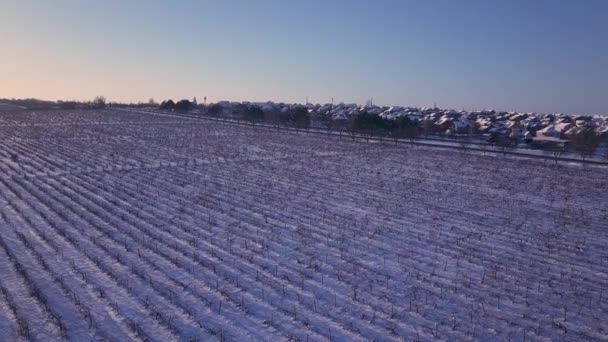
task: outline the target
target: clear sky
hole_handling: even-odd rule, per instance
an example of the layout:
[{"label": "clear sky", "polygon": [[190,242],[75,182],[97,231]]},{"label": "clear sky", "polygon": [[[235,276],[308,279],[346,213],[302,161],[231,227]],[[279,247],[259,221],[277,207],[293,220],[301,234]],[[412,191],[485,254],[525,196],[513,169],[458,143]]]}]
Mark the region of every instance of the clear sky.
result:
[{"label": "clear sky", "polygon": [[378,104],[431,106],[435,101],[439,107],[578,113],[608,113],[608,0],[462,0],[428,1],[234,0],[198,1],[112,0],[100,1],[78,0],[0,0],[0,97],[33,97],[51,99],[90,99],[99,94],[118,101],[146,101],[150,99],[207,97],[208,101],[229,100],[304,102],[307,95],[312,102],[363,102],[372,96]]}]

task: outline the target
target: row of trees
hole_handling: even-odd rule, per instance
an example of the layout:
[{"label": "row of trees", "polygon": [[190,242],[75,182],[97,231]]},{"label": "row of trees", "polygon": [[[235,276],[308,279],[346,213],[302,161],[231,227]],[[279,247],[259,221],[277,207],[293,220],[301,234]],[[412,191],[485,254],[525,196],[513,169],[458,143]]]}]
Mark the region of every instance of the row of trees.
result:
[{"label": "row of trees", "polygon": [[541,146],[543,150],[553,154],[556,163],[561,155],[566,152],[570,152],[578,154],[582,160],[585,160],[594,154],[597,148],[601,145],[604,140],[608,143],[608,139],[603,139],[600,135],[595,132],[592,128],[585,128],[572,137],[569,141],[565,142],[555,141],[551,141],[546,143]]},{"label": "row of trees", "polygon": [[[276,124],[282,124],[300,127],[310,127],[311,119],[307,109],[303,106],[297,106],[290,110],[284,112],[278,111],[270,111],[266,112],[256,105],[250,104],[242,104],[231,108],[230,112],[231,116],[251,122],[266,122]],[[188,100],[182,100],[176,103],[170,99],[160,103],[159,108],[163,110],[182,112],[189,112],[198,105]],[[209,106],[200,106],[201,111],[213,116],[219,117],[223,113],[223,109],[220,104],[213,104]]]},{"label": "row of trees", "polygon": [[[569,140],[559,140],[561,139],[541,141],[534,144],[535,146],[546,154],[552,156],[556,165],[564,153],[572,153],[577,155],[584,161],[595,153],[598,148],[604,142],[608,143],[608,139],[604,138],[598,134],[591,128],[586,128],[575,135]],[[508,136],[494,136],[487,140],[480,140],[477,144],[485,154],[489,147],[493,146],[504,154],[517,148],[518,144],[517,140]],[[471,143],[470,138],[466,144],[463,139],[459,141],[463,147]],[[608,159],[608,154],[604,156]]]}]

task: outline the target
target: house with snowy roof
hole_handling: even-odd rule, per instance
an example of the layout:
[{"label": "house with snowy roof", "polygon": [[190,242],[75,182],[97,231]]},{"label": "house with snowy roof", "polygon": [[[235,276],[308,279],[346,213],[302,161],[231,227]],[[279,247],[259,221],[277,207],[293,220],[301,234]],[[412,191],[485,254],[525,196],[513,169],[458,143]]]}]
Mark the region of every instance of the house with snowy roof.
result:
[{"label": "house with snowy roof", "polygon": [[543,137],[562,138],[565,132],[574,127],[575,127],[573,123],[567,122],[563,122],[561,123],[549,125],[541,130],[537,131],[537,137]]},{"label": "house with snowy roof", "polygon": [[466,119],[462,118],[459,119],[454,121],[453,120],[453,125],[452,132],[455,134],[472,134],[473,126],[472,122]]}]

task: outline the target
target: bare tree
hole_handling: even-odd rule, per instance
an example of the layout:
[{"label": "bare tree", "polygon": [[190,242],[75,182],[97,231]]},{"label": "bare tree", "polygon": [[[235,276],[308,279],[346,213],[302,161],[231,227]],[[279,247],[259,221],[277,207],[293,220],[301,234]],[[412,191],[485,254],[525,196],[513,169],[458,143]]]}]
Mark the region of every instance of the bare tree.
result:
[{"label": "bare tree", "polygon": [[481,138],[479,141],[478,145],[483,154],[483,156],[486,156],[488,149],[490,144],[488,140],[485,136],[481,136]]},{"label": "bare tree", "polygon": [[549,141],[543,144],[542,148],[545,151],[552,154],[554,159],[556,166],[558,162],[560,157],[562,156],[565,151],[565,142],[560,140],[561,141]]},{"label": "bare tree", "polygon": [[470,126],[465,133],[456,135],[456,138],[459,145],[463,151],[463,153],[472,142],[472,130]]},{"label": "bare tree", "polygon": [[517,141],[514,139],[508,136],[499,136],[495,141],[495,146],[498,147],[503,154],[505,157],[507,153],[516,147]]},{"label": "bare tree", "polygon": [[91,107],[94,109],[102,109],[106,107],[106,101],[105,97],[101,96],[97,96],[91,103]]},{"label": "bare tree", "polygon": [[594,151],[599,145],[601,141],[600,137],[596,134],[594,130],[590,128],[586,128],[577,133],[573,138],[571,142],[571,149],[580,155],[580,156],[584,162],[587,158],[592,155]]}]

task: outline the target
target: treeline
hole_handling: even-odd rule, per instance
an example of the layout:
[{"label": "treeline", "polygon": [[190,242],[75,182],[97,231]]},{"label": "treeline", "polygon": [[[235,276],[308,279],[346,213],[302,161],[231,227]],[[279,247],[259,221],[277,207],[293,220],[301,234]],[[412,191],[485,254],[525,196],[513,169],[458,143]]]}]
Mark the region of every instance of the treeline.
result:
[{"label": "treeline", "polygon": [[165,110],[181,112],[187,112],[194,108],[194,103],[186,99],[178,101],[176,104],[172,99],[164,101],[159,105],[159,109]]},{"label": "treeline", "polygon": [[4,103],[9,104],[27,109],[33,110],[56,109],[104,109],[107,105],[106,99],[102,96],[98,96],[91,101],[64,101],[60,100],[56,101],[42,100],[33,98],[21,99],[6,99],[0,98],[0,103]]},{"label": "treeline", "polygon": [[185,99],[175,102],[171,99],[160,102],[159,108],[162,110],[172,111],[184,113],[189,112],[196,108],[199,113],[210,115],[216,117],[226,117],[253,122],[264,122],[276,124],[285,124],[302,127],[310,127],[310,116],[305,106],[295,106],[292,110],[284,111],[277,110],[265,111],[259,106],[252,104],[240,104],[233,106],[228,111],[218,103],[207,106],[198,105],[194,102]]},{"label": "treeline", "polygon": [[11,105],[31,109],[44,109],[51,108],[58,105],[56,102],[36,99],[32,98],[24,99],[5,99],[0,99],[0,103],[10,104]]},{"label": "treeline", "polygon": [[170,99],[160,102],[159,109],[184,113],[197,109],[197,113],[218,117],[223,117],[251,122],[275,124],[303,128],[310,128],[315,122],[317,128],[334,128],[356,133],[414,139],[418,135],[419,127],[417,121],[412,121],[407,117],[401,117],[391,120],[383,118],[376,114],[365,112],[353,116],[348,120],[333,120],[326,115],[322,116],[312,113],[303,105],[295,105],[288,107],[265,109],[258,105],[244,103],[234,104],[227,108],[223,108],[221,104],[212,104],[208,106],[198,105],[188,100],[181,100],[176,102]]}]

